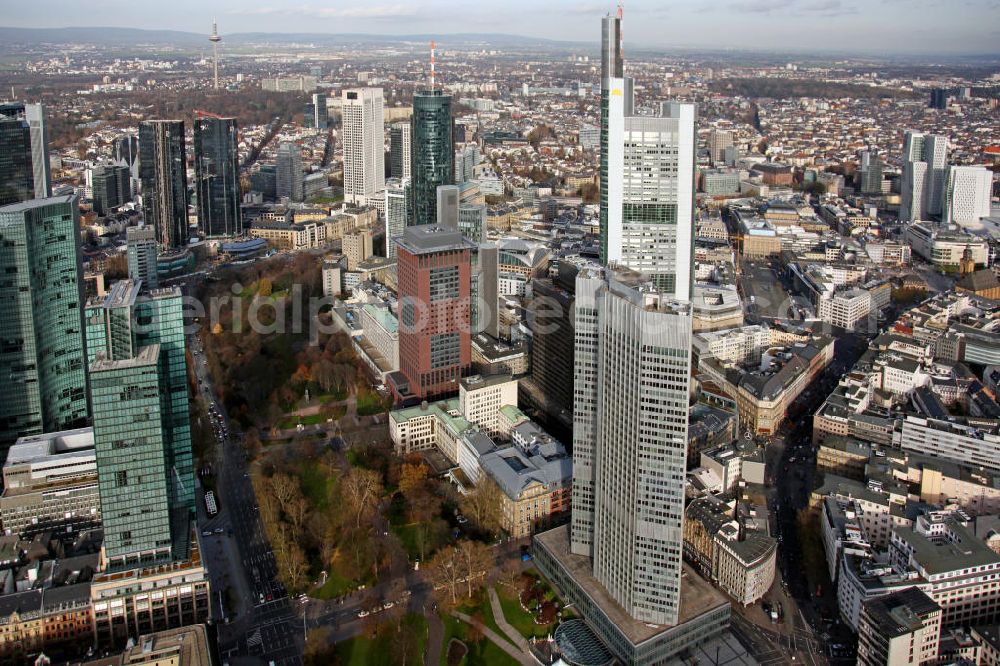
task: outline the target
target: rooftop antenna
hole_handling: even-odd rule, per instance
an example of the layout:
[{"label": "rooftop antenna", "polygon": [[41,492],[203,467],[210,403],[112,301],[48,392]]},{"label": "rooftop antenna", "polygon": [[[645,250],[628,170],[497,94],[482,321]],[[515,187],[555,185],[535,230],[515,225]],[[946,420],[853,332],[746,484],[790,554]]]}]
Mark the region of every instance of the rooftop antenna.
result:
[{"label": "rooftop antenna", "polygon": [[214,89],[218,90],[219,86],[218,71],[218,54],[217,47],[221,39],[217,31],[217,24],[215,19],[213,19],[213,23],[212,32],[208,39],[212,42],[213,48],[214,82]]},{"label": "rooftop antenna", "polygon": [[431,40],[430,47],[431,51],[430,68],[430,88],[432,92],[435,90],[435,42]]}]

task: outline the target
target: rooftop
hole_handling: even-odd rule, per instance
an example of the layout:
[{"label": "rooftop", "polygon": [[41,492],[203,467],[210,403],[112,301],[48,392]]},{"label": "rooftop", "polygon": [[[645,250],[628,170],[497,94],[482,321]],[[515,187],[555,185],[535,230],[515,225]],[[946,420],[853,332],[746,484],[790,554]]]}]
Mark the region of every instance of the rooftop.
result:
[{"label": "rooftop", "polygon": [[[635,646],[676,627],[654,625],[634,619],[614,600],[601,583],[594,578],[590,558],[570,553],[569,526],[563,525],[535,536],[535,542],[546,550],[575,580],[580,589],[588,595],[608,618],[626,637]],[[692,569],[688,564],[684,562],[682,572],[681,596],[678,626],[683,624],[729,603],[724,595]]]}]

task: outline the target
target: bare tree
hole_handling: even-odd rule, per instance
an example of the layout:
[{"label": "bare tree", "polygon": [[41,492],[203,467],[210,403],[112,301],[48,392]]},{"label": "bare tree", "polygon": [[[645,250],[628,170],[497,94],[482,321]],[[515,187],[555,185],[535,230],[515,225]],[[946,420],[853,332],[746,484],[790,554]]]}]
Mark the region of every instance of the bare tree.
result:
[{"label": "bare tree", "polygon": [[342,488],[350,510],[354,512],[356,517],[356,527],[360,527],[362,519],[371,516],[376,508],[383,493],[383,488],[380,474],[376,471],[360,468],[351,468],[349,472],[343,477]]},{"label": "bare tree", "polygon": [[498,534],[501,530],[503,518],[503,505],[504,497],[503,492],[492,478],[484,476],[472,491],[463,497],[460,501],[460,505],[463,512],[479,529],[493,535]]},{"label": "bare tree", "polygon": [[459,560],[466,585],[468,597],[471,598],[474,592],[482,587],[488,571],[493,567],[493,560],[489,547],[481,542],[468,540],[461,540],[456,547],[456,554]]},{"label": "bare tree", "polygon": [[443,605],[456,606],[458,599],[458,591],[461,584],[463,567],[461,559],[457,553],[457,549],[450,546],[439,550],[427,565],[426,570],[428,579]]}]

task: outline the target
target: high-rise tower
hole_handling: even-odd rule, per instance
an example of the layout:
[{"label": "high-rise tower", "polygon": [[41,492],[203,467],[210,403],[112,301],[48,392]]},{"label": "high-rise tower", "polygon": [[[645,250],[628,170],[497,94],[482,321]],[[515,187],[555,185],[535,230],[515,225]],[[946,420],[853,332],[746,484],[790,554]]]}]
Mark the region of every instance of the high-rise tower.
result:
[{"label": "high-rise tower", "polygon": [[368,198],[384,188],[385,181],[384,166],[384,104],[383,91],[379,88],[344,89],[342,97],[344,167],[344,192],[345,200],[352,203],[365,204]]},{"label": "high-rise tower", "polygon": [[0,293],[0,340],[5,341],[0,350],[0,451],[5,458],[7,447],[21,436],[64,430],[85,425],[88,415],[82,299],[82,278],[79,249],[79,214],[75,196],[62,196],[16,203],[0,208],[0,273],[5,277]]},{"label": "high-rise tower", "polygon": [[184,122],[179,120],[151,120],[140,123],[139,132],[140,154],[140,175],[143,209],[146,223],[155,229],[158,241],[163,248],[184,247],[188,241],[188,196],[186,176],[186,155]]},{"label": "high-rise tower", "polygon": [[941,214],[946,174],[948,143],[947,137],[911,131],[906,131],[902,160],[901,201],[899,217],[900,221],[920,221]]},{"label": "high-rise tower", "polygon": [[194,122],[194,145],[198,222],[201,233],[206,236],[228,236],[241,234],[243,230],[237,144],[238,140],[236,119],[219,117],[200,113]]},{"label": "high-rise tower", "polygon": [[276,176],[276,195],[278,199],[288,198],[291,202],[301,202],[304,197],[304,186],[301,155],[301,148],[296,143],[284,142],[279,145],[277,153]]},{"label": "high-rise tower", "polygon": [[409,122],[399,122],[390,126],[390,170],[393,178],[406,179],[411,178],[411,127]]},{"label": "high-rise tower", "polygon": [[217,28],[217,24],[215,20],[213,20],[212,32],[209,37],[209,41],[212,42],[213,54],[214,86],[213,86],[216,91],[219,87],[218,70],[218,44],[222,38],[218,35]]},{"label": "high-rise tower", "polygon": [[437,219],[437,187],[454,183],[453,122],[451,111],[451,97],[436,87],[434,47],[433,41],[431,45],[430,82],[429,89],[415,94],[413,100],[413,114],[411,118],[411,157],[410,161],[411,177],[411,205],[412,225],[434,224]]},{"label": "high-rise tower", "polygon": [[49,161],[47,128],[44,107],[40,104],[9,103],[0,105],[0,206],[34,198],[48,198],[51,193],[51,179]]}]

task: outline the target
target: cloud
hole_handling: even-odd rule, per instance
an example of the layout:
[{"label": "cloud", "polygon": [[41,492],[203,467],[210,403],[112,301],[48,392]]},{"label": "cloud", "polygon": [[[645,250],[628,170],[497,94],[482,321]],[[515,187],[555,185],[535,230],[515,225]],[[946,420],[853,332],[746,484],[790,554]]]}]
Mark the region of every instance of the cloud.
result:
[{"label": "cloud", "polygon": [[265,7],[242,9],[233,13],[247,15],[282,15],[322,19],[333,19],[337,18],[386,20],[407,19],[418,16],[418,8],[412,5],[398,4],[391,5],[381,5],[346,7],[320,7],[309,5],[302,5],[287,7]]},{"label": "cloud", "polygon": [[772,12],[792,7],[796,0],[739,0],[741,1],[730,3],[729,8],[737,12],[761,14],[768,14]]}]

